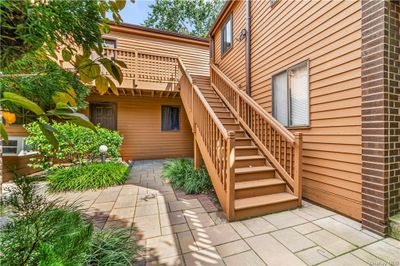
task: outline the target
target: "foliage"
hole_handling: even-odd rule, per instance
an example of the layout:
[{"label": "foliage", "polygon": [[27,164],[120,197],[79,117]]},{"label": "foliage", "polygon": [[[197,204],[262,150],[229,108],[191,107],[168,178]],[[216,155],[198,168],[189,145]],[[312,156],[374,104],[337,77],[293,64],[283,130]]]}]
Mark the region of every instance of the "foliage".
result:
[{"label": "foliage", "polygon": [[145,26],[176,32],[187,34],[200,37],[206,37],[209,30],[210,29],[223,5],[224,1],[222,0],[195,0],[191,1],[183,0],[156,0],[155,3],[150,6],[152,8],[152,12],[144,22]]},{"label": "foliage", "polygon": [[[0,1],[1,32],[0,37],[0,67],[2,72],[0,78],[8,78],[6,85],[9,91],[0,91],[2,110],[9,111],[16,109],[16,105],[33,113],[33,119],[42,118],[41,131],[52,144],[54,148],[58,149],[58,144],[54,136],[54,130],[48,123],[52,120],[67,120],[73,123],[94,129],[92,125],[84,115],[76,113],[77,109],[76,98],[80,91],[74,91],[79,84],[70,84],[78,81],[77,76],[81,82],[88,84],[95,80],[96,87],[102,95],[110,88],[114,93],[118,94],[115,83],[109,78],[101,75],[100,70],[101,64],[115,80],[121,83],[123,78],[120,67],[127,67],[122,61],[106,58],[103,54],[102,33],[109,30],[106,15],[110,11],[115,21],[119,23],[121,19],[118,13],[125,5],[126,0],[89,0],[81,1],[78,5],[75,1],[53,0],[46,1],[38,0],[18,0],[16,1]],[[50,85],[63,86],[47,99],[53,99],[55,108],[49,110],[47,106],[42,106],[43,102],[38,104],[37,98],[30,99],[29,94],[24,94],[27,85],[32,87],[28,90],[32,93],[40,82]],[[42,69],[22,67],[27,60],[39,64],[45,60],[49,66],[51,60],[59,61],[59,56],[73,67],[76,77],[67,74],[65,70],[54,64],[52,68]],[[7,141],[7,132],[2,122],[0,122],[0,129],[1,137]],[[56,75],[65,79],[58,82],[53,82]],[[93,51],[99,56],[93,59]],[[38,82],[29,83],[36,77]]]},{"label": "foliage", "polygon": [[125,182],[128,172],[128,167],[123,164],[115,162],[107,162],[105,163],[91,163],[83,165],[76,165],[65,168],[58,168],[48,175],[49,186],[51,190],[56,191],[83,190],[105,188],[114,185],[122,184]]},{"label": "foliage", "polygon": [[193,160],[185,158],[170,160],[164,165],[163,170],[163,177],[169,179],[173,187],[183,189],[186,193],[191,194],[197,194],[201,193],[206,192],[212,189],[212,184],[209,176],[207,171],[204,166],[202,168],[195,170],[193,164]]},{"label": "foliage", "polygon": [[33,150],[37,151],[40,156],[31,158],[33,168],[38,168],[45,170],[53,166],[56,160],[75,164],[94,160],[100,158],[99,145],[105,145],[108,147],[107,156],[108,158],[115,159],[120,156],[120,147],[122,144],[122,138],[117,131],[112,131],[96,125],[96,133],[89,129],[84,127],[80,127],[70,123],[53,123],[52,127],[55,131],[54,135],[60,147],[55,151],[51,143],[42,133],[40,129],[40,121],[24,126],[29,134],[29,135],[26,139],[26,144],[31,145]]},{"label": "foliage", "polygon": [[59,201],[48,201],[38,192],[37,188],[30,179],[19,177],[15,178],[16,186],[9,191],[9,196],[3,197],[3,203],[11,210],[8,214],[12,220],[0,230],[0,265],[129,265],[133,265],[133,260],[139,249],[131,233],[125,229],[118,229],[98,231],[93,231],[93,225],[82,217],[78,209],[74,205],[63,204]]}]

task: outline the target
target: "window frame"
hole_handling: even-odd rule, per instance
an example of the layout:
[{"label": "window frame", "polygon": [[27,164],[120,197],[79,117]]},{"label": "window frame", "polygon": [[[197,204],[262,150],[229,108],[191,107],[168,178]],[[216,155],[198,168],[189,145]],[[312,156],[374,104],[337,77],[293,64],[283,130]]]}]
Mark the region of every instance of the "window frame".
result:
[{"label": "window frame", "polygon": [[[10,136],[8,141],[15,141],[17,142],[15,146],[8,143],[3,142],[2,144],[2,148],[3,150],[2,156],[7,157],[16,157],[27,156],[36,154],[38,153],[30,149],[26,149],[27,146],[30,146],[25,143],[26,139],[26,137],[20,136]],[[8,148],[16,149],[16,153],[4,152],[4,150]]]},{"label": "window frame", "polygon": [[[180,132],[181,130],[181,106],[175,105],[161,105],[161,132]],[[178,129],[166,129],[163,125],[163,112],[164,108],[174,108],[178,109]]]},{"label": "window frame", "polygon": [[[221,51],[221,58],[225,56],[233,47],[234,46],[233,29],[234,25],[233,20],[233,13],[230,13],[227,17],[224,22],[220,28],[221,36],[220,35]],[[224,29],[229,21],[231,22],[231,46],[225,50],[224,49],[224,33],[223,35]]]},{"label": "window frame", "polygon": [[[118,40],[117,38],[107,37],[103,37],[102,39],[103,43],[103,47],[106,48],[113,49],[117,49],[118,47]],[[105,41],[113,41],[115,43],[115,47],[113,48],[109,47],[105,47],[104,44]]]},{"label": "window frame", "polygon": [[[287,102],[287,116],[288,126],[284,126],[289,129],[304,128],[310,128],[311,122],[310,98],[310,84],[309,59],[307,59],[299,62],[289,67],[284,70],[274,73],[271,77],[271,90],[272,115],[275,119],[274,106],[274,90],[275,92],[274,84],[273,80],[275,76],[277,76],[283,73],[286,73],[286,77],[287,93],[288,97]],[[289,78],[288,74],[290,70],[299,66],[303,64],[307,65],[306,66],[307,72],[307,85],[308,91],[307,89],[308,104],[307,108],[308,114],[308,123],[303,125],[291,125],[291,90]]]}]

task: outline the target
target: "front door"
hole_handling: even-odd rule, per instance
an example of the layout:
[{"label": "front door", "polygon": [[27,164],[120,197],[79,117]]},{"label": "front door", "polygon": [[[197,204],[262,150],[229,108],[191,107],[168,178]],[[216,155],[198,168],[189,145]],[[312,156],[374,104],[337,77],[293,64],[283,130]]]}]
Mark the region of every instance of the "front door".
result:
[{"label": "front door", "polygon": [[114,103],[90,103],[90,119],[92,123],[96,125],[99,124],[103,127],[112,130],[117,130],[117,119],[116,104]]}]

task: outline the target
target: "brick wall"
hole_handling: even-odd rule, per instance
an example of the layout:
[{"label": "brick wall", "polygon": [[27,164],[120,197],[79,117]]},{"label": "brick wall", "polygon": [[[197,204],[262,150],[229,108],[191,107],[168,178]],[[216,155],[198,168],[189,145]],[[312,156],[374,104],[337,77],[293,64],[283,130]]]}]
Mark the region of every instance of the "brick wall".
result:
[{"label": "brick wall", "polygon": [[400,196],[399,192],[400,182],[399,178],[400,170],[400,117],[399,113],[400,103],[400,97],[399,84],[400,80],[399,63],[399,23],[399,3],[394,1],[362,0],[362,162],[362,221],[363,227],[385,235],[387,231],[387,220],[390,215],[399,210],[399,204]]}]

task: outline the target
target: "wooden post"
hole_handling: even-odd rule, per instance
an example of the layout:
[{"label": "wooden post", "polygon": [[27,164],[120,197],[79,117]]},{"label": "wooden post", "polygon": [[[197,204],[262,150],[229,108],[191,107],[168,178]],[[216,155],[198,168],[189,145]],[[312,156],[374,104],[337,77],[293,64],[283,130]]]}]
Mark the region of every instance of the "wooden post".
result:
[{"label": "wooden post", "polygon": [[139,51],[135,50],[135,70],[134,74],[135,76],[134,83],[137,87],[138,81],[138,65],[139,67],[138,60],[138,52]]},{"label": "wooden post", "polygon": [[294,193],[298,198],[298,203],[299,207],[301,205],[302,197],[302,134],[301,132],[297,132],[296,134],[295,132],[295,139],[294,160]]},{"label": "wooden post", "polygon": [[228,133],[227,148],[226,152],[227,160],[227,175],[226,179],[227,187],[226,185],[227,195],[227,202],[226,206],[227,212],[226,210],[227,217],[229,221],[233,220],[235,217],[235,208],[234,204],[235,198],[235,132],[233,131],[229,131]]},{"label": "wooden post", "polygon": [[192,95],[191,99],[189,99],[191,102],[191,112],[193,124],[192,132],[195,133],[195,128],[196,124],[195,117],[194,98],[195,91],[194,90],[194,86],[192,83],[190,90],[191,88],[191,97]]},{"label": "wooden post", "polygon": [[196,140],[196,136],[195,131],[193,135],[194,151],[194,169],[200,169],[202,165],[202,156],[198,145]]}]

